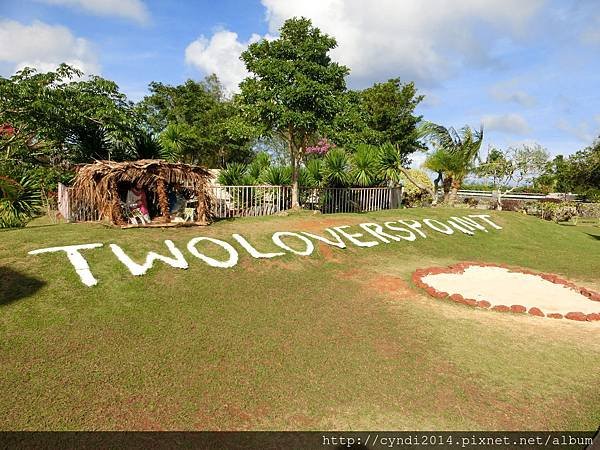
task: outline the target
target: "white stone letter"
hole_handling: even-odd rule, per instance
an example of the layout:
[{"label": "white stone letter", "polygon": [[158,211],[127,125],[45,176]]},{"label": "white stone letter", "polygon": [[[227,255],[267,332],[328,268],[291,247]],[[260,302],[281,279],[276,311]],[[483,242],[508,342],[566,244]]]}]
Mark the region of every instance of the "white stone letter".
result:
[{"label": "white stone letter", "polygon": [[[233,267],[237,264],[239,256],[238,253],[234,247],[228,243],[224,241],[208,237],[197,237],[190,240],[187,245],[188,251],[194,256],[202,260],[212,267],[227,268]],[[229,259],[225,261],[220,261],[199,252],[196,247],[197,243],[204,240],[212,242],[224,248],[229,254]]]},{"label": "white stone letter", "polygon": [[426,237],[425,233],[420,230],[421,226],[421,225],[418,221],[414,220],[398,220],[398,222],[408,227],[419,234],[420,235],[424,238],[426,238]]},{"label": "white stone letter", "polygon": [[[304,236],[300,234],[292,232],[277,232],[273,234],[272,239],[275,244],[281,248],[301,256],[307,256],[313,253],[314,249],[314,245],[311,240]],[[306,249],[302,251],[295,250],[284,243],[280,238],[284,236],[292,236],[297,238],[303,241],[306,245]]]},{"label": "white stone letter", "polygon": [[101,243],[93,243],[91,244],[74,245],[57,247],[46,248],[35,250],[29,252],[30,255],[35,255],[43,253],[48,253],[62,251],[66,253],[69,260],[75,269],[81,280],[86,286],[93,286],[97,284],[97,280],[93,275],[87,262],[78,250],[98,248],[104,245]]},{"label": "white stone letter", "polygon": [[389,234],[383,231],[383,227],[379,224],[375,223],[362,223],[358,225],[372,235],[378,239],[385,243],[389,243],[391,239],[392,241],[400,241],[401,239],[394,235]]},{"label": "white stone letter", "polygon": [[396,231],[401,231],[409,234],[406,236],[396,235],[398,238],[403,239],[409,241],[415,241],[416,239],[416,235],[411,231],[407,229],[402,227],[398,227],[394,225],[394,222],[385,222],[384,225],[391,230]]},{"label": "white stone letter", "polygon": [[[435,219],[423,219],[423,222],[427,225],[432,229],[441,233],[450,235],[454,233],[454,230],[452,228],[440,221]],[[435,224],[433,223],[431,222],[435,222]]]},{"label": "white stone letter", "polygon": [[496,224],[492,221],[489,219],[490,215],[480,214],[482,215],[469,215],[469,217],[474,218],[479,218],[487,223],[496,229],[502,229],[502,227]]},{"label": "white stone letter", "polygon": [[121,247],[115,244],[110,244],[110,248],[117,257],[121,263],[125,265],[134,276],[140,276],[145,274],[152,267],[155,260],[159,260],[175,268],[186,269],[188,268],[188,264],[182,253],[174,244],[171,240],[165,240],[164,242],[171,252],[174,258],[161,255],[151,251],[147,255],[144,264],[139,264],[135,262],[123,251]]},{"label": "white stone letter", "polygon": [[323,242],[329,245],[335,246],[341,248],[346,248],[346,245],[339,235],[331,229],[327,228],[324,230],[332,235],[335,239],[335,241],[330,240],[324,237],[307,232],[300,232],[307,236]]},{"label": "white stone letter", "polygon": [[242,236],[238,234],[232,234],[232,236],[251,256],[255,258],[271,258],[284,255],[285,253],[281,252],[269,253],[263,253],[259,251],[253,246]]},{"label": "white stone letter", "polygon": [[338,226],[333,228],[347,238],[351,242],[356,245],[360,247],[372,247],[380,243],[376,241],[361,241],[356,239],[364,235],[360,233],[347,233],[342,229],[349,228],[349,226]]}]

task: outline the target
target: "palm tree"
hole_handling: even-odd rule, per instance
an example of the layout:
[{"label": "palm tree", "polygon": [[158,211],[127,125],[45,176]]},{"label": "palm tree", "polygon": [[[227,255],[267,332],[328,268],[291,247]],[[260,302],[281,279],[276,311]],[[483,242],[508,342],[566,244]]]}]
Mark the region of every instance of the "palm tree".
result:
[{"label": "palm tree", "polygon": [[387,182],[389,186],[398,186],[402,184],[403,180],[403,176],[409,181],[423,191],[429,193],[432,197],[432,205],[437,204],[437,199],[435,193],[429,186],[422,183],[415,179],[407,169],[403,167],[404,160],[404,156],[400,149],[390,143],[386,143],[380,147],[378,159],[379,172],[379,176]]},{"label": "palm tree", "polygon": [[346,187],[351,184],[351,178],[350,174],[351,170],[350,158],[344,149],[336,147],[328,152],[323,159],[322,166],[322,176],[324,184],[330,187]]},{"label": "palm tree", "polygon": [[469,126],[465,126],[458,132],[453,127],[448,128],[430,123],[426,125],[427,135],[436,148],[427,158],[423,166],[439,174],[435,184],[436,195],[439,182],[442,181],[444,190],[444,201],[453,204],[456,200],[458,190],[467,174],[472,171],[480,150],[484,135],[482,126],[477,130],[472,130]]}]

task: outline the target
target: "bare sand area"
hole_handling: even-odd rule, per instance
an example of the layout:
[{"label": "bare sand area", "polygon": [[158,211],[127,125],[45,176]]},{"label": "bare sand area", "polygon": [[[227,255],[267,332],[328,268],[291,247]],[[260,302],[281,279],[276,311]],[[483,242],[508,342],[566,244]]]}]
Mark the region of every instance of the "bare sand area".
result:
[{"label": "bare sand area", "polygon": [[502,267],[493,267],[469,266],[461,273],[450,273],[430,274],[422,277],[423,282],[439,291],[461,295],[465,298],[488,301],[492,306],[501,305],[524,305],[527,309],[536,307],[547,313],[555,313],[566,314],[570,312],[581,312],[585,314],[600,313],[600,302],[591,300],[582,294],[567,286],[550,282],[536,275],[514,272]]}]

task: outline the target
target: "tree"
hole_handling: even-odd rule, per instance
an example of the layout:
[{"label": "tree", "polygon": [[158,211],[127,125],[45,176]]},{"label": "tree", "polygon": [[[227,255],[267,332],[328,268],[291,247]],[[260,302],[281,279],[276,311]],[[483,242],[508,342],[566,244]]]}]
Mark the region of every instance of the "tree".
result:
[{"label": "tree", "polygon": [[317,132],[333,119],[342,106],[341,96],[346,91],[345,76],[350,72],[347,68],[331,61],[329,51],[336,47],[335,39],[323,33],[306,18],[293,18],[286,21],[280,29],[280,38],[273,40],[262,40],[249,46],[241,57],[251,75],[240,84],[240,100],[245,106],[246,117],[253,123],[262,124],[262,134],[275,133],[286,141],[292,165],[292,207],[299,208],[298,178],[301,164],[305,156],[305,150],[316,138]]},{"label": "tree", "polygon": [[10,132],[0,133],[0,155],[3,164],[29,165],[33,168],[41,165],[67,168],[74,163],[86,162],[96,159],[125,158],[133,153],[132,141],[137,129],[137,118],[131,105],[115,83],[97,76],[81,79],[82,72],[62,63],[55,72],[39,73],[30,68],[26,68],[9,78],[0,78],[0,124],[10,125]]},{"label": "tree", "polygon": [[519,147],[511,147],[504,151],[499,150],[495,148],[489,148],[487,158],[477,167],[475,171],[478,175],[490,178],[494,187],[498,193],[496,209],[502,210],[502,196],[514,191],[518,187],[531,183],[534,179],[542,173],[547,164],[549,157],[548,152],[540,144],[525,144]]},{"label": "tree", "polygon": [[142,118],[146,129],[158,136],[167,136],[160,139],[168,158],[213,167],[223,167],[229,162],[248,162],[252,154],[252,145],[257,137],[256,128],[242,119],[240,106],[235,100],[226,98],[219,80],[214,74],[199,82],[190,79],[181,85],[173,86],[153,81],[149,86],[150,94],[135,106]]},{"label": "tree", "polygon": [[544,172],[534,180],[534,185],[547,190],[551,189],[560,192],[568,192],[575,193],[585,199],[592,201],[596,201],[600,200],[600,137],[594,141],[592,145],[567,157],[559,155],[546,165]]},{"label": "tree", "polygon": [[435,191],[434,200],[437,195],[437,188],[440,180],[443,184],[445,202],[454,203],[457,198],[457,192],[466,176],[474,167],[484,136],[483,127],[478,130],[473,130],[467,126],[463,127],[458,133],[453,127],[448,128],[428,122],[424,128],[429,139],[434,144],[434,149],[427,157],[424,166],[438,174],[435,184]]}]

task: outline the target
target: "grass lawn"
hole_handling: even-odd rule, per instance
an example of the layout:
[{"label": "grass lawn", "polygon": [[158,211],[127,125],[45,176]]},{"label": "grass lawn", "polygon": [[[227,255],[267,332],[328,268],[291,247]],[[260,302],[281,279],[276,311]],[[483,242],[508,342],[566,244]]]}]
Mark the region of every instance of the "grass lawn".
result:
[{"label": "grass lawn", "polygon": [[[40,220],[28,228],[0,232],[0,429],[104,430],[151,429],[245,430],[250,429],[569,429],[592,430],[600,421],[600,322],[586,323],[493,312],[433,299],[411,284],[411,273],[417,268],[473,260],[512,264],[559,274],[590,289],[600,290],[600,227],[590,225],[563,226],[510,212],[489,212],[503,229],[467,236],[459,232],[449,236],[427,230],[428,239],[343,249],[320,244],[311,256],[287,255],[269,260],[252,259],[230,236],[239,232],[264,251],[277,251],[270,239],[274,231],[307,231],[319,234],[328,226],[403,219],[441,218],[474,212],[439,209],[410,209],[363,214],[327,215],[306,214],[219,222],[204,228],[119,230],[96,224],[45,224]],[[174,241],[191,264],[188,270],[175,269],[159,262],[144,276],[133,277],[107,247],[114,242],[139,262],[150,249],[166,255],[165,238]],[[240,250],[240,263],[229,269],[213,268],[190,256],[185,245],[195,235],[224,239]],[[63,252],[28,257],[28,251],[44,247],[101,242],[105,247],[84,252],[99,283],[91,288],[83,285]]]}]

